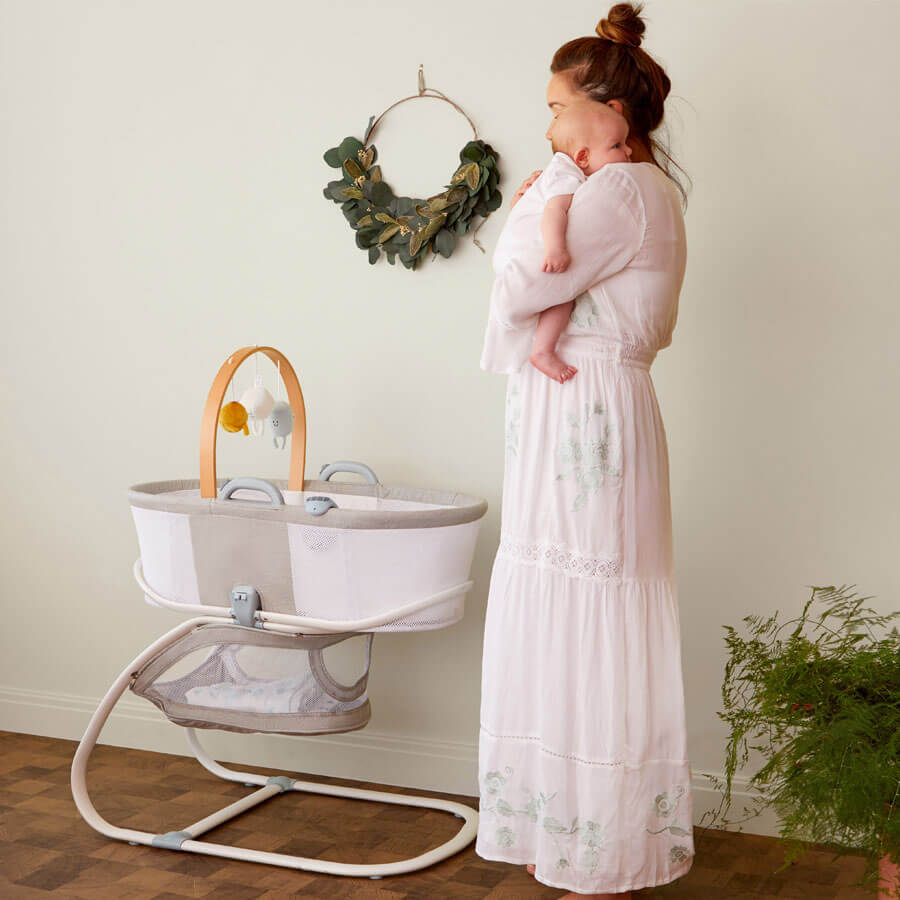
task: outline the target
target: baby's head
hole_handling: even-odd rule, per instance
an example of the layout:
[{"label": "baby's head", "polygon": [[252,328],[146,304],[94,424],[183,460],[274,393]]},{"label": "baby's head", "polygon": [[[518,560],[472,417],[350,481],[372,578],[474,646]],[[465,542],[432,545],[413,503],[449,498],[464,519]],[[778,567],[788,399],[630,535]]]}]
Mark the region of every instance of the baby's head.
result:
[{"label": "baby's head", "polygon": [[551,131],[551,144],[553,151],[567,153],[588,177],[609,162],[629,162],[632,151],[626,142],[629,130],[626,120],[608,105],[590,100],[583,100],[567,106],[555,119]]}]

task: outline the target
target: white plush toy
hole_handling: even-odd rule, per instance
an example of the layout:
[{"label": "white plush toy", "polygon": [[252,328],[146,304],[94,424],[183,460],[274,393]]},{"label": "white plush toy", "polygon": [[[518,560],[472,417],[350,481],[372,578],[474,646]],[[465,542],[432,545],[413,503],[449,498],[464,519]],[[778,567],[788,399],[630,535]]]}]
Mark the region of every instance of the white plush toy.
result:
[{"label": "white plush toy", "polygon": [[256,436],[264,433],[265,421],[272,411],[275,405],[275,401],[270,392],[263,387],[261,375],[257,374],[255,380],[255,384],[244,392],[241,398],[241,404],[247,409],[250,428]]},{"label": "white plush toy", "polygon": [[268,422],[273,435],[273,442],[276,448],[279,448],[278,438],[281,437],[282,441],[280,448],[283,449],[286,445],[286,438],[292,432],[294,423],[294,416],[289,404],[283,401],[275,403],[268,417]]}]

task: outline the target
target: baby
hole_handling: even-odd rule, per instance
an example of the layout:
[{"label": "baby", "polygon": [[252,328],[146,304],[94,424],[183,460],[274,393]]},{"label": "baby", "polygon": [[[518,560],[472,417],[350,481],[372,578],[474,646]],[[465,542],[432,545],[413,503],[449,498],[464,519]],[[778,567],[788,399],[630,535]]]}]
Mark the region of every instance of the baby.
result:
[{"label": "baby", "polygon": [[[545,253],[541,268],[545,272],[561,272],[567,270],[570,260],[566,245],[566,232],[568,213],[574,190],[608,162],[629,162],[632,150],[625,142],[628,135],[627,121],[606,105],[590,101],[583,101],[566,107],[555,119],[551,127],[551,145],[554,151],[552,160],[523,197],[540,185],[537,192],[544,205],[541,221],[541,232]],[[571,315],[574,299],[541,311],[529,361],[541,372],[562,383],[574,375],[577,369],[564,363],[556,353],[556,345]]]}]

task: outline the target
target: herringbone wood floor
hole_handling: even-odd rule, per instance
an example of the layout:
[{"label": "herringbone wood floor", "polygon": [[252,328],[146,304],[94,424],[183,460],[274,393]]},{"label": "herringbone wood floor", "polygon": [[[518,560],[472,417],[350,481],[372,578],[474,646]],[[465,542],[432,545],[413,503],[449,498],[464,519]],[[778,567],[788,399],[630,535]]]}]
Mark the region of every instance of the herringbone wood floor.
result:
[{"label": "herringbone wood floor", "polygon": [[[49,896],[103,900],[180,900],[187,898],[242,900],[296,897],[330,900],[537,900],[559,897],[565,892],[537,883],[522,867],[483,860],[474,853],[474,844],[429,869],[376,881],[312,873],[127,844],[107,839],[92,830],[77,814],[69,789],[69,768],[76,744],[71,741],[0,732],[0,897],[30,900]],[[447,840],[458,829],[459,819],[443,812],[293,792],[275,798],[210,833],[204,840],[347,862],[375,863],[408,858]],[[634,893],[634,897],[676,900],[780,900],[872,900],[873,894],[849,886],[864,871],[861,857],[842,857],[833,863],[825,847],[811,850],[800,862],[775,875],[784,858],[776,839],[695,828],[696,859],[688,875],[674,883]],[[186,825],[248,793],[248,788],[210,776],[192,758],[101,746],[92,755],[88,783],[98,812],[114,824],[162,833]],[[308,780],[453,799],[478,808],[477,798],[286,772]]]}]

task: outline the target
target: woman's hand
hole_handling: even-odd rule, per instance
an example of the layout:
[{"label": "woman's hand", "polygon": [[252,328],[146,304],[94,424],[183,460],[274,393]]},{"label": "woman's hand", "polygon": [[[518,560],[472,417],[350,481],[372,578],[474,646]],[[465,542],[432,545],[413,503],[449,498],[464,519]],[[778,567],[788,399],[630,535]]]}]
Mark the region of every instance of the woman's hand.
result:
[{"label": "woman's hand", "polygon": [[522,184],[512,199],[509,207],[512,209],[521,197],[537,177],[541,174],[542,170],[535,170]]}]

